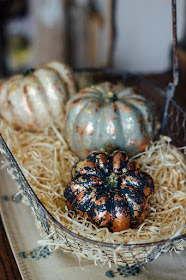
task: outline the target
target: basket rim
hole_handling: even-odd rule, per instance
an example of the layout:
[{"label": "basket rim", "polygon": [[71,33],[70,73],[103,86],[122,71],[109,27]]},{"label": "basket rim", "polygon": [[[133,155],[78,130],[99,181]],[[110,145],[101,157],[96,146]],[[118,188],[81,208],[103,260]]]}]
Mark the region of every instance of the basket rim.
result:
[{"label": "basket rim", "polygon": [[112,248],[123,247],[141,247],[152,246],[161,245],[167,242],[171,242],[171,243],[178,240],[186,240],[186,234],[183,234],[174,238],[164,239],[163,239],[159,241],[143,243],[136,243],[130,244],[120,243],[116,243],[104,242],[93,240],[90,239],[77,234],[72,231],[64,226],[56,220],[54,216],[49,212],[39,199],[35,193],[30,186],[30,189],[33,193],[35,197],[40,204],[40,205],[47,214],[49,217],[59,229],[64,231],[71,235],[72,236],[83,241],[91,243],[96,245],[100,245],[106,247]]},{"label": "basket rim", "polygon": [[142,80],[146,82],[150,85],[161,91],[161,93],[165,98],[166,96],[166,89],[168,85],[168,84],[164,87],[166,88],[161,88],[160,86],[156,85],[156,83],[150,80],[141,73],[129,71],[126,70],[121,68],[122,69],[116,69],[105,67],[81,67],[77,68],[73,68],[73,72],[76,74],[86,73],[96,74],[102,73],[115,76],[120,76],[122,79],[123,84],[128,78],[133,78]]},{"label": "basket rim", "polygon": [[[162,245],[168,242],[173,243],[174,241],[181,240],[186,240],[186,234],[181,235],[171,239],[171,238],[167,239],[163,239],[159,241],[143,243],[135,243],[131,244],[119,243],[114,243],[98,241],[87,238],[77,234],[72,231],[58,222],[54,216],[49,212],[40,200],[28,182],[21,170],[19,166],[8,147],[7,146],[8,151],[9,154],[10,152],[11,161],[15,161],[16,164],[15,164],[13,168],[16,168],[16,172],[19,174],[18,178],[15,172],[16,178],[16,179],[21,186],[21,188],[26,197],[27,197],[25,186],[29,191],[29,193],[35,202],[37,206],[39,205],[40,210],[44,212],[42,216],[43,218],[44,216],[46,220],[49,220],[52,222],[51,225],[56,226],[58,229],[67,233],[73,237],[82,241],[104,247],[115,249],[119,247],[129,247],[133,248],[134,247],[138,247],[155,246]],[[48,221],[47,221],[47,225],[49,229],[49,226]],[[34,212],[35,218],[37,218],[37,217]],[[6,157],[7,153],[5,153]],[[1,138],[3,139],[2,135]],[[7,147],[6,143],[6,141],[5,144]],[[8,157],[7,158],[9,161]]]},{"label": "basket rim", "polygon": [[[21,186],[21,188],[26,197],[28,198],[26,189],[29,190],[29,193],[39,208],[44,212],[42,216],[45,217],[46,220],[50,220],[59,230],[64,231],[73,237],[81,240],[85,242],[109,248],[128,247],[140,247],[153,246],[162,245],[168,242],[171,243],[178,240],[186,240],[186,234],[181,235],[173,238],[164,239],[157,241],[153,242],[139,243],[128,244],[122,243],[114,243],[98,241],[87,238],[77,234],[61,224],[56,219],[46,208],[40,200],[26,179],[17,162],[8,147],[1,134],[0,135],[0,143],[5,153],[5,155],[8,160],[13,168],[13,171],[16,170],[15,175],[16,179]],[[161,92],[165,97],[165,91],[146,78],[140,75],[127,72],[123,70],[118,70],[106,68],[80,68],[78,69],[74,69],[74,72],[79,73],[83,72],[96,73],[100,72],[104,73],[109,74],[121,75],[123,80],[129,77],[133,77],[145,80],[147,82],[161,91]],[[174,100],[172,101],[181,108],[180,109],[184,111],[182,107]],[[48,221],[47,221],[48,229],[49,227]],[[47,232],[46,227],[45,230]],[[36,214],[35,217],[36,219]]]}]

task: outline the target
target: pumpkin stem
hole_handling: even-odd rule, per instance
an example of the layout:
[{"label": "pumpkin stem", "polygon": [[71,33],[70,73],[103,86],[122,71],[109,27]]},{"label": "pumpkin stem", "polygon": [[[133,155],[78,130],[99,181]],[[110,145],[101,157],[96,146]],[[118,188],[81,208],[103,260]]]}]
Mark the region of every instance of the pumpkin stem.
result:
[{"label": "pumpkin stem", "polygon": [[118,177],[115,173],[111,173],[110,175],[106,177],[106,185],[110,187],[110,189],[113,189],[117,187],[118,185]]},{"label": "pumpkin stem", "polygon": [[29,68],[31,69],[28,69],[23,72],[23,76],[25,76],[25,77],[33,73],[35,70],[34,68]]},{"label": "pumpkin stem", "polygon": [[109,102],[113,102],[117,100],[117,97],[115,93],[114,92],[108,91],[105,95],[104,93],[104,97],[105,101]]}]

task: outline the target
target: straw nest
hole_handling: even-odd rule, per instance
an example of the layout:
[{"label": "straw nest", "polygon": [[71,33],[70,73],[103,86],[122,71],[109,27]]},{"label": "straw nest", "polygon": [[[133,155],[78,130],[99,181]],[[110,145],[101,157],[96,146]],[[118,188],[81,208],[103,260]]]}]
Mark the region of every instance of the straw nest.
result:
[{"label": "straw nest", "polygon": [[[30,185],[42,203],[58,222],[78,235],[93,240],[103,242],[126,244],[131,244],[152,242],[159,241],[163,239],[171,239],[186,233],[186,217],[185,213],[186,199],[186,164],[184,154],[184,147],[180,148],[171,145],[171,139],[166,136],[162,136],[156,141],[151,143],[144,153],[140,154],[133,158],[141,165],[141,170],[150,174],[155,182],[155,194],[150,204],[147,217],[143,223],[136,229],[130,229],[120,232],[110,233],[107,228],[98,228],[86,220],[80,217],[75,217],[73,212],[67,210],[64,200],[63,193],[66,186],[71,176],[71,168],[78,159],[68,147],[63,134],[63,121],[59,127],[52,126],[43,132],[31,132],[23,130],[16,130],[2,119],[0,119],[0,130],[6,142],[17,161]],[[59,238],[55,241],[55,235],[51,233],[53,240],[47,237],[39,242],[43,245],[52,245],[50,249],[55,249],[59,247]],[[84,256],[82,252],[79,256]]]}]

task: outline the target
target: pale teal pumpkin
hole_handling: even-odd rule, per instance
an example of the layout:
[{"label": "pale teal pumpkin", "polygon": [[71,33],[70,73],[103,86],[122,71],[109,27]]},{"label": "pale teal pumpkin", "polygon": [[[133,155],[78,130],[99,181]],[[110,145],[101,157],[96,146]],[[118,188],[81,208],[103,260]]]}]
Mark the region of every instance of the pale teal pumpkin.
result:
[{"label": "pale teal pumpkin", "polygon": [[71,98],[67,105],[65,134],[67,141],[72,151],[74,151],[80,158],[84,158],[92,151],[99,150],[106,151],[110,153],[117,149],[125,150],[130,156],[132,156],[144,150],[153,136],[153,116],[151,107],[144,97],[138,94],[131,88],[121,85],[114,85],[108,82],[105,82],[82,90],[76,95]]}]

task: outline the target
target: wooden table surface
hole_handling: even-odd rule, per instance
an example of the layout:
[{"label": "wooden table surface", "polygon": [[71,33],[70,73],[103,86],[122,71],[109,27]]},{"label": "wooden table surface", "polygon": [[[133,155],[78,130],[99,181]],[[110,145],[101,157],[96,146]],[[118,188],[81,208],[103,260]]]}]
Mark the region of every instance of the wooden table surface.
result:
[{"label": "wooden table surface", "polygon": [[[20,274],[16,263],[12,252],[5,232],[4,227],[2,223],[1,216],[0,219],[0,280],[20,280],[22,279]],[[164,73],[166,74],[156,75],[150,75],[146,76],[147,78],[162,88],[165,88],[172,79],[172,77],[171,73]],[[175,97],[176,101],[181,104],[184,109],[186,110],[186,80],[182,79],[181,80],[176,90]]]}]

